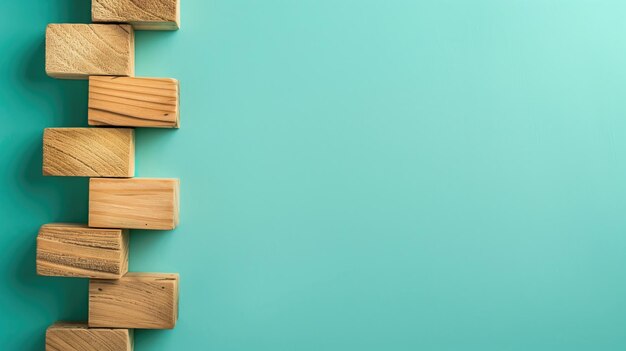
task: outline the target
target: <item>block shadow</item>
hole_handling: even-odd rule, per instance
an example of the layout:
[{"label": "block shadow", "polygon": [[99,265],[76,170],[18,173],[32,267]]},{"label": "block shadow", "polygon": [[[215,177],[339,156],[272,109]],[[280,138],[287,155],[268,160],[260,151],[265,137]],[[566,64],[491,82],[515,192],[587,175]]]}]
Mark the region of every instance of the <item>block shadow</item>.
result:
[{"label": "block shadow", "polygon": [[33,101],[34,105],[43,107],[50,112],[32,117],[38,122],[48,127],[79,127],[87,125],[86,113],[87,109],[87,80],[59,80],[48,77],[45,72],[45,39],[42,32],[42,37],[36,39],[28,45],[28,49],[24,51],[23,59],[19,61],[20,65],[13,70],[16,75],[13,79],[16,93]]}]

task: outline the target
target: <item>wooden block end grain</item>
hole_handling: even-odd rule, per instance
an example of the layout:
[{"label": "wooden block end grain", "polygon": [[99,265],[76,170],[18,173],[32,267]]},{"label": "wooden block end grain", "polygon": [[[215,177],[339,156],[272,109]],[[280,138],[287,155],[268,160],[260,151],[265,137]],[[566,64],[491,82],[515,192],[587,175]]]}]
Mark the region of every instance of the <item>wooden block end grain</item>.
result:
[{"label": "wooden block end grain", "polygon": [[133,331],[128,329],[89,329],[86,323],[64,322],[58,322],[48,327],[46,334],[46,351],[133,351]]},{"label": "wooden block end grain", "polygon": [[91,279],[89,285],[89,327],[96,327],[134,328],[147,329],[174,329],[178,315],[178,301],[179,279],[178,274],[159,273],[129,273],[118,280],[105,280]]},{"label": "wooden block end grain", "polygon": [[127,128],[45,128],[43,139],[43,174],[50,176],[74,176],[97,177],[132,177],[134,173],[134,130]]},{"label": "wooden block end grain", "polygon": [[69,79],[86,79],[92,75],[134,76],[134,34],[133,29],[130,25],[120,24],[48,24],[46,31],[45,60],[46,72],[50,77]]},{"label": "wooden block end grain", "polygon": [[119,23],[130,23],[136,30],[177,30],[180,26],[180,0],[92,0],[92,22]]},{"label": "wooden block end grain", "polygon": [[177,226],[179,219],[179,179],[147,178],[117,179],[109,178],[91,178],[89,185],[89,227],[167,230],[173,229]]},{"label": "wooden block end grain", "polygon": [[179,128],[179,85],[178,80],[167,78],[112,77],[108,76],[93,76],[89,78],[88,121],[89,125],[97,126],[148,127],[173,128]]},{"label": "wooden block end grain", "polygon": [[36,262],[37,274],[45,276],[55,276],[112,279],[118,279],[128,271],[128,256],[129,238],[127,230],[90,228],[81,224],[54,223],[41,226],[37,239]]}]

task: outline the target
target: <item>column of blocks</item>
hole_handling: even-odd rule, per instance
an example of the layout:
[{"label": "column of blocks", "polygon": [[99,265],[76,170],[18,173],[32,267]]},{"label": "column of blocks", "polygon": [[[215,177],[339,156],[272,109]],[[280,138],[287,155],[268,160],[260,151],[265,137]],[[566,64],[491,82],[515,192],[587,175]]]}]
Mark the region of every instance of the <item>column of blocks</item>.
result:
[{"label": "column of blocks", "polygon": [[88,322],[84,323],[57,322],[46,330],[46,351],[131,351],[133,347],[133,328],[158,329],[174,329],[178,316],[179,274],[161,273],[128,273],[129,229],[145,229],[168,230],[177,227],[179,214],[179,179],[134,178],[134,127],[179,128],[179,84],[177,80],[166,78],[134,78],[134,29],[155,30],[174,30],[180,27],[180,0],[92,0],[92,21],[107,24],[49,24],[46,30],[46,72],[50,77],[70,79],[89,79],[88,124],[98,128],[48,128],[44,130],[42,172],[48,176],[89,176],[89,224],[52,223],[43,225],[37,235],[36,266],[38,275],[90,278]]},{"label": "column of blocks", "polygon": [[128,179],[98,178],[91,178],[89,185],[89,227],[114,228],[169,230],[176,228],[179,218],[179,179],[138,178]]},{"label": "column of blocks", "polygon": [[133,29],[130,25],[112,24],[49,24],[46,30],[46,73],[53,78],[78,79],[85,79],[92,75],[107,75],[134,76],[134,34]]},{"label": "column of blocks", "polygon": [[104,329],[106,328],[90,329],[85,323],[63,322],[58,322],[48,327],[46,334],[46,351],[132,351],[133,347],[133,331],[128,329]]},{"label": "column of blocks", "polygon": [[126,77],[92,76],[89,80],[88,119],[89,125],[96,126],[152,127],[171,128],[179,128],[179,84],[177,80],[168,78],[140,78]]},{"label": "column of blocks", "polygon": [[180,0],[92,0],[92,22],[130,23],[136,30],[174,30],[179,29],[180,23]]},{"label": "column of blocks", "polygon": [[45,128],[43,139],[43,175],[66,176],[107,177],[132,177],[134,173],[134,159],[135,147],[134,130],[125,128]]},{"label": "column of blocks", "polygon": [[37,237],[36,260],[36,266],[38,275],[110,279],[118,279],[128,271],[128,256],[129,238],[127,230],[90,228],[85,225],[77,224],[60,224],[46,224],[41,227]]},{"label": "column of blocks", "polygon": [[154,329],[174,329],[178,315],[178,294],[179,278],[178,274],[152,273],[128,273],[118,280],[105,280],[91,279],[89,285],[89,327],[112,327]]}]

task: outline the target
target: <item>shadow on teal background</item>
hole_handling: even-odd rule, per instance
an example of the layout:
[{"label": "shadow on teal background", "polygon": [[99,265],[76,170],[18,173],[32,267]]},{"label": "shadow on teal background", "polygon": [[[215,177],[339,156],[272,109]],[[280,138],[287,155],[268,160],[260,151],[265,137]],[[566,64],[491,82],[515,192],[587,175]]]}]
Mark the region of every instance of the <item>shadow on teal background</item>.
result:
[{"label": "shadow on teal background", "polygon": [[[135,350],[551,350],[623,350],[626,346],[626,102],[625,2],[621,1],[480,0],[476,1],[265,0],[213,1],[183,0],[180,32],[138,32],[136,38],[136,71],[139,76],[175,77],[181,81],[181,130],[138,130],[137,135],[137,176],[181,178],[181,226],[173,232],[132,231],[130,270],[181,273],[180,320],[172,331],[137,331]],[[44,72],[44,32],[47,22],[90,22],[90,2],[81,0],[4,1],[0,40],[0,207],[2,230],[0,237],[0,342],[3,350],[43,350],[45,327],[60,319],[87,319],[87,281],[35,275],[35,236],[41,223],[87,220],[87,180],[41,176],[41,139],[43,127],[86,126],[87,82],[49,79]]]}]

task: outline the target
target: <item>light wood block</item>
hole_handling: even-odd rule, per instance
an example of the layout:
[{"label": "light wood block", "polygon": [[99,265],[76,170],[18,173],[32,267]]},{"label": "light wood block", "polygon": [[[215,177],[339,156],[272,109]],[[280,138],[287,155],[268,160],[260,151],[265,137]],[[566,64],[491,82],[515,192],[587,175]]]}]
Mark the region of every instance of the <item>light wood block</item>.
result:
[{"label": "light wood block", "polygon": [[92,75],[127,76],[134,76],[134,34],[133,29],[130,25],[106,24],[48,24],[46,31],[46,72],[50,77],[69,79],[86,79]]},{"label": "light wood block", "polygon": [[114,228],[145,229],[167,230],[176,228],[179,218],[179,179],[139,178],[127,179],[91,178],[89,186],[89,227]]},{"label": "light wood block", "polygon": [[117,279],[128,272],[128,256],[129,238],[127,230],[115,229],[104,229],[90,228],[85,225],[75,224],[55,223],[57,224],[46,224],[41,227],[37,239],[36,262],[37,274],[47,276],[81,277],[88,278]]},{"label": "light wood block", "polygon": [[48,327],[46,334],[46,351],[133,351],[133,330],[125,329],[89,329],[86,323],[66,322],[58,322]]},{"label": "light wood block", "polygon": [[103,280],[91,279],[89,285],[89,327],[96,327],[134,328],[149,329],[171,329],[175,326],[178,314],[178,296],[179,278],[178,274],[154,273],[129,273],[118,280]]},{"label": "light wood block", "polygon": [[45,128],[43,139],[43,174],[49,176],[75,176],[98,177],[132,177],[134,173],[134,130],[126,128]]},{"label": "light wood block", "polygon": [[136,30],[175,30],[179,29],[180,23],[180,0],[92,0],[92,22],[131,23]]},{"label": "light wood block", "polygon": [[179,84],[177,80],[168,78],[143,78],[100,76],[91,76],[89,80],[88,121],[89,125],[98,126],[149,127],[178,128],[179,124]]}]

